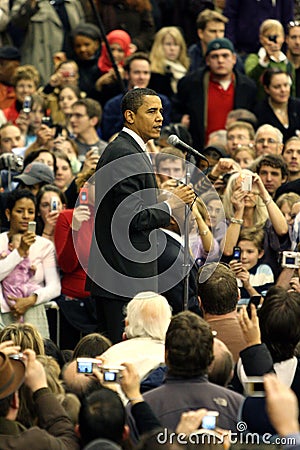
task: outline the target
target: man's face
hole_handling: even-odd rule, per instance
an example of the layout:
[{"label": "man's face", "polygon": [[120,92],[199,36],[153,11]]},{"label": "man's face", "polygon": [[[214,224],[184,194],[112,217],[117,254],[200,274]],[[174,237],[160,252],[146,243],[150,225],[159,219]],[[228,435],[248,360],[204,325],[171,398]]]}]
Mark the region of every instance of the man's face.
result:
[{"label": "man's face", "polygon": [[160,178],[161,182],[163,182],[171,178],[174,179],[178,180],[183,179],[185,175],[184,164],[183,160],[179,158],[172,158],[161,161],[157,170],[158,174]]},{"label": "man's face", "polygon": [[12,152],[12,149],[24,146],[23,138],[22,138],[20,129],[14,125],[10,125],[0,130],[0,153]]},{"label": "man's face", "polygon": [[236,62],[236,55],[231,52],[230,50],[226,49],[221,49],[217,50],[212,50],[206,58],[206,62],[209,67],[212,74],[217,77],[221,77],[221,78],[230,76],[233,72],[233,68]]},{"label": "man's face", "polygon": [[16,69],[20,64],[20,62],[16,60],[11,60],[1,59],[0,57],[0,82],[11,84]]},{"label": "man's face", "polygon": [[83,133],[84,133],[90,129],[93,129],[94,127],[87,113],[86,108],[84,105],[74,105],[76,106],[72,107],[72,111],[70,121],[74,134],[78,136],[79,135]]},{"label": "man's face", "polygon": [[282,173],[280,168],[274,168],[270,166],[264,165],[262,165],[258,173],[265,187],[271,196],[273,197],[276,191],[286,180],[287,179],[282,177]]},{"label": "man's face", "polygon": [[131,89],[135,87],[141,88],[145,88],[148,86],[150,79],[151,74],[150,69],[150,64],[145,60],[140,59],[142,60],[133,60],[130,65],[129,72],[130,73],[126,74],[128,81],[128,85],[129,89]]},{"label": "man's face", "polygon": [[159,97],[155,95],[145,95],[143,98],[143,104],[139,108],[135,114],[131,111],[127,111],[127,113],[130,113],[130,123],[132,129],[146,142],[151,139],[155,139],[159,138],[161,130],[163,119],[162,111],[162,106],[161,101]]},{"label": "man's face", "polygon": [[283,146],[278,140],[278,137],[274,131],[273,133],[270,129],[270,131],[266,131],[259,133],[256,137],[255,141],[256,155],[259,156],[270,154],[280,154]]},{"label": "man's face", "polygon": [[288,166],[288,169],[291,174],[296,174],[300,172],[300,141],[292,141],[288,143],[287,143],[285,147],[284,151],[282,155]]},{"label": "man's face", "polygon": [[212,20],[213,21],[208,21],[204,30],[198,29],[198,35],[203,44],[207,47],[208,43],[215,39],[220,38],[224,38],[225,32],[225,24],[221,22]]},{"label": "man's face", "polygon": [[233,156],[235,151],[238,147],[242,145],[245,146],[249,145],[252,141],[251,141],[248,129],[242,128],[233,128],[232,130],[228,131],[227,136],[227,150],[230,156]]},{"label": "man's face", "polygon": [[286,37],[286,42],[289,50],[292,56],[300,56],[300,26],[297,26],[289,28],[288,34]]}]

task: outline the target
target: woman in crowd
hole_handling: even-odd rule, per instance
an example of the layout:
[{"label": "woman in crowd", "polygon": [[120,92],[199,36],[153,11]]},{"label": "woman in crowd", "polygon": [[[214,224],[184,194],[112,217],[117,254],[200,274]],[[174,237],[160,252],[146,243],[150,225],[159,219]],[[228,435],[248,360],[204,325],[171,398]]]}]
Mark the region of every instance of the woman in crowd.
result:
[{"label": "woman in crowd", "polygon": [[74,29],[72,34],[73,48],[75,55],[74,59],[77,63],[79,70],[79,86],[80,90],[84,91],[89,98],[96,98],[95,83],[102,73],[98,67],[98,61],[101,51],[101,34],[99,28],[95,25],[91,23],[81,23]]},{"label": "woman in crowd", "polygon": [[275,127],[283,134],[283,140],[284,144],[289,138],[298,134],[300,130],[300,99],[291,96],[291,80],[290,75],[283,70],[278,68],[269,68],[264,73],[262,77],[262,83],[267,96],[262,102],[257,104],[255,108],[255,112],[258,122],[258,127],[266,123]]},{"label": "woman in crowd", "polygon": [[59,214],[65,207],[67,202],[65,196],[61,190],[57,186],[48,184],[42,187],[39,191],[37,198],[37,234],[42,236],[54,242],[54,236],[55,228]]},{"label": "woman in crowd", "polygon": [[36,92],[39,85],[40,79],[39,73],[35,67],[31,65],[22,65],[24,66],[19,66],[16,70],[12,81],[15,88],[16,98],[15,102],[9,107],[3,110],[5,116],[7,120],[17,125],[17,120],[21,114],[20,120],[28,120],[28,114],[30,113],[31,101],[30,102],[29,108],[24,108],[25,97],[30,97]]},{"label": "woman in crowd", "polygon": [[[224,248],[223,255],[232,259],[233,249],[237,244],[240,232],[242,228],[255,229],[260,227],[264,229],[264,254],[263,261],[271,266],[276,280],[280,269],[278,261],[279,251],[286,250],[290,247],[290,242],[287,223],[282,213],[266,189],[259,175],[245,169],[240,172],[232,174],[226,187],[223,199],[223,204],[228,226],[223,242]],[[242,186],[247,179],[251,179],[252,185],[249,190]]]},{"label": "woman in crowd", "polygon": [[72,135],[72,128],[70,123],[70,119],[72,111],[72,106],[75,102],[81,98],[81,94],[80,90],[77,86],[71,85],[66,85],[60,90],[58,98],[58,105],[59,109],[58,113],[60,113],[61,117],[60,123],[65,125],[66,129],[67,129],[69,134]]},{"label": "woman in crowd", "polygon": [[64,152],[58,151],[55,152],[56,159],[57,171],[56,171],[54,184],[63,192],[67,190],[67,189],[71,183],[74,177],[70,160]]},{"label": "woman in crowd", "polygon": [[[15,190],[9,194],[7,201],[6,215],[9,221],[10,226],[9,231],[0,234],[0,251],[6,251],[8,247],[8,243],[10,236],[19,233],[22,235],[19,248],[14,250],[4,259],[0,261],[0,280],[4,279],[27,255],[35,269],[34,281],[41,286],[38,290],[28,297],[12,299],[16,302],[10,313],[0,313],[1,321],[6,325],[16,321],[16,317],[20,315],[24,315],[24,322],[28,322],[34,325],[39,330],[43,337],[49,337],[48,324],[44,304],[45,303],[57,297],[60,293],[60,281],[56,265],[55,253],[55,249],[53,245],[49,240],[37,235],[33,232],[28,230],[28,223],[35,220],[36,209],[34,195],[29,191],[25,189],[23,190]],[[2,287],[0,293],[0,301],[2,305],[3,300]]]},{"label": "woman in crowd", "polygon": [[149,86],[160,93],[166,95],[170,98],[177,92],[177,83],[182,77],[186,75],[190,63],[188,58],[185,40],[178,27],[163,27],[156,33],[154,42],[150,53],[151,67],[151,80]]},{"label": "woman in crowd", "polygon": [[41,126],[43,117],[46,116],[46,104],[43,97],[38,94],[33,94],[31,97],[31,101],[30,112],[26,112],[22,109],[16,121],[16,124],[21,130],[25,138],[25,146],[27,147],[36,141],[36,134],[40,127]]},{"label": "woman in crowd", "polygon": [[47,166],[51,168],[54,174],[56,173],[56,158],[54,153],[45,148],[40,148],[40,149],[32,151],[26,151],[25,153],[24,164],[24,168],[29,164],[33,162],[38,162],[46,164]]},{"label": "woman in crowd", "polygon": [[[98,65],[101,75],[96,82],[95,86],[98,92],[98,96],[97,98],[100,102],[102,106],[111,98],[122,91],[114,70],[105,44],[103,42],[102,46],[101,55],[98,61]],[[111,31],[107,36],[107,39],[121,78],[124,79],[124,71],[123,67],[126,57],[131,54],[131,47],[130,49],[131,40],[130,35],[124,31],[119,29]]]},{"label": "woman in crowd", "polygon": [[94,224],[94,179],[90,178],[94,174],[95,170],[93,169],[85,173],[78,175],[76,182],[79,193],[79,204],[73,209],[67,209],[61,212],[58,218],[55,230],[55,243],[57,254],[58,264],[62,272],[62,295],[58,301],[63,315],[62,320],[62,326],[64,331],[61,344],[61,348],[73,348],[79,339],[80,331],[88,333],[96,330],[96,322],[93,317],[94,309],[94,304],[89,292],[85,290],[86,274],[88,266],[89,252]]}]

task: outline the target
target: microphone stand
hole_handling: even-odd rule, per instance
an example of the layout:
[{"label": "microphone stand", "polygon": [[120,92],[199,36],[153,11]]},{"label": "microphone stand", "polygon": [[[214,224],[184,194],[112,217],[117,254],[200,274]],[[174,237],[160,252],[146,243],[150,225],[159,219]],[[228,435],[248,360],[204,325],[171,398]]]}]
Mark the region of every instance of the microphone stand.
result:
[{"label": "microphone stand", "polygon": [[[183,305],[183,310],[188,310],[189,290],[189,277],[190,273],[191,261],[189,247],[189,219],[191,211],[189,205],[185,205],[184,231],[184,257],[183,266],[184,282]],[[190,168],[190,162],[191,154],[187,152],[185,163],[186,172],[185,177],[185,183],[187,186],[190,182],[191,177]]]},{"label": "microphone stand", "polygon": [[99,28],[105,45],[108,52],[109,57],[112,63],[112,66],[114,70],[117,80],[120,86],[121,90],[123,94],[126,92],[126,89],[123,81],[121,77],[116,63],[109,44],[106,35],[104,25],[100,16],[100,15],[97,10],[94,0],[89,0],[92,9],[96,19],[97,24]]}]

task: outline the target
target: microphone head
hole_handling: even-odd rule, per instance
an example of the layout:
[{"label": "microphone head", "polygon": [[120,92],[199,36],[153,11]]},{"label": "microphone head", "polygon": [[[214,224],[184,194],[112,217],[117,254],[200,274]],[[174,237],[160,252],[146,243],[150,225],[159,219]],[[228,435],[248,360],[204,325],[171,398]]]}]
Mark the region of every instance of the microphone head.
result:
[{"label": "microphone head", "polygon": [[167,140],[168,143],[174,146],[176,146],[179,142],[180,141],[177,135],[173,134],[169,136]]}]

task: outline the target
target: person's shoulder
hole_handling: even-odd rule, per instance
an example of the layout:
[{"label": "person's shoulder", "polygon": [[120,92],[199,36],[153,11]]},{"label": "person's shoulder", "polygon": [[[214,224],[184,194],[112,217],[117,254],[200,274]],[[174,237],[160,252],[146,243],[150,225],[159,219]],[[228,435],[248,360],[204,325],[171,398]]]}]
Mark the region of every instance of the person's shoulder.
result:
[{"label": "person's shoulder", "polygon": [[116,106],[120,107],[122,101],[123,95],[122,93],[113,97],[107,101],[104,107],[104,112],[108,112],[111,107],[115,107]]},{"label": "person's shoulder", "polygon": [[211,392],[215,395],[218,395],[218,398],[214,400],[221,406],[227,406],[224,401],[225,400],[232,400],[237,402],[240,403],[244,400],[244,397],[239,393],[227,388],[228,387],[220,386],[213,383],[209,382],[207,383],[206,384],[206,390]]}]

